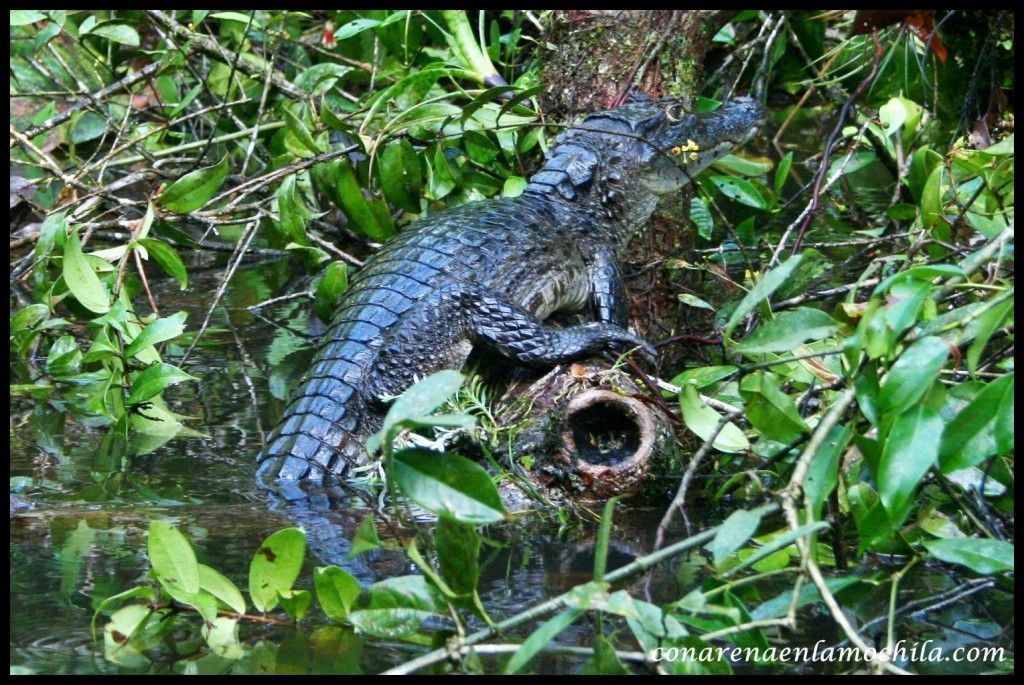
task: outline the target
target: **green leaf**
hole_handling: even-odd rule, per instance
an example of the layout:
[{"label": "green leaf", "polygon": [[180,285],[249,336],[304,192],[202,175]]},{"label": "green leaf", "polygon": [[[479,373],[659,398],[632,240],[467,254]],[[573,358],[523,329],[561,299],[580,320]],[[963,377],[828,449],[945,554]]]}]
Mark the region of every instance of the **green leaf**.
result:
[{"label": "green leaf", "polygon": [[379,175],[383,192],[390,201],[401,208],[411,212],[420,212],[419,198],[422,186],[422,176],[419,158],[410,142],[403,138],[387,145],[379,156]]},{"label": "green leaf", "polygon": [[290,240],[303,245],[308,245],[309,241],[306,235],[306,225],[310,214],[298,193],[296,185],[296,174],[290,174],[282,183],[276,193],[281,230]]},{"label": "green leaf", "polygon": [[60,239],[64,240],[66,245],[67,235],[67,209],[47,216],[40,227],[40,235],[34,249],[34,258],[42,263],[42,258],[49,255],[55,243]]},{"label": "green leaf", "polygon": [[881,381],[878,399],[878,410],[880,414],[899,413],[918,401],[932,385],[948,358],[949,346],[939,337],[929,336],[917,340],[898,357]]},{"label": "green leaf", "polygon": [[9,15],[10,27],[23,26],[46,20],[47,16],[42,12],[35,10],[10,10]]},{"label": "green leaf", "polygon": [[473,130],[468,130],[463,135],[463,145],[470,159],[481,164],[488,164],[496,159],[500,153],[500,149],[496,143],[491,140],[485,133]]},{"label": "green leaf", "polygon": [[46,366],[47,372],[56,377],[70,376],[78,373],[82,359],[82,355],[75,338],[69,335],[59,337],[51,347],[47,355]]},{"label": "green leaf", "polygon": [[340,26],[335,32],[335,39],[339,41],[348,39],[368,29],[376,27],[380,25],[381,21],[373,19],[359,18]]},{"label": "green leaf", "polygon": [[812,458],[803,485],[806,498],[810,504],[815,518],[819,518],[821,514],[821,507],[838,482],[838,475],[841,455],[853,434],[853,423],[847,426],[834,426],[827,435],[821,445]]},{"label": "green leaf", "polygon": [[140,38],[138,32],[133,28],[125,24],[105,24],[92,29],[91,34],[103,37],[115,42],[133,47],[139,47],[140,43]]},{"label": "green leaf", "polygon": [[943,205],[941,197],[941,184],[945,167],[941,163],[935,167],[927,178],[921,193],[920,205],[923,227],[930,229],[937,225],[941,217]]},{"label": "green leaf", "polygon": [[392,608],[390,609],[370,609],[355,611],[349,614],[348,620],[351,625],[363,633],[386,639],[398,639],[407,638],[418,630],[423,621],[432,617],[435,613],[405,608]]},{"label": "green leaf", "polygon": [[458,391],[466,377],[454,370],[442,370],[427,376],[413,385],[392,403],[385,417],[381,433],[386,436],[401,423],[410,420],[416,422],[423,420]]},{"label": "green leaf", "polygon": [[747,180],[730,176],[713,176],[709,179],[726,196],[744,205],[758,209],[767,209],[768,204],[757,188]]},{"label": "green leaf", "polygon": [[200,589],[199,568],[193,549],[182,533],[176,529],[160,521],[152,521],[149,528],[148,545],[148,556],[154,572],[161,583],[166,586],[176,587],[187,593],[197,593]]},{"label": "green leaf", "polygon": [[794,310],[782,312],[772,319],[761,324],[743,341],[735,346],[736,351],[749,354],[790,351],[801,343],[820,340],[835,334],[839,329],[838,323],[826,313],[816,309],[805,307],[801,307]]},{"label": "green leaf", "polygon": [[284,107],[282,110],[286,123],[287,129],[299,142],[305,148],[313,155],[319,154],[323,151],[316,142],[310,130],[299,115],[294,112],[288,107]]},{"label": "green leaf", "polygon": [[187,312],[181,311],[171,316],[158,318],[146,326],[125,348],[125,357],[135,356],[149,347],[164,341],[170,340],[179,336],[184,332],[184,322],[187,317]]},{"label": "green leaf", "polygon": [[325,614],[331,619],[341,621],[347,618],[360,594],[361,589],[357,580],[345,570],[333,565],[325,567],[317,567],[314,572],[314,584],[318,601]]},{"label": "green leaf", "polygon": [[977,318],[977,332],[974,341],[969,348],[966,355],[967,366],[971,373],[975,373],[982,353],[993,333],[999,328],[1012,312],[1014,305],[1014,298],[1009,296],[1006,300],[991,307]]},{"label": "green leaf", "polygon": [[181,214],[186,214],[202,207],[215,195],[227,178],[229,170],[227,155],[217,164],[188,173],[177,180],[160,195],[158,202],[169,211]]},{"label": "green leaf", "polygon": [[383,609],[402,608],[434,613],[445,610],[446,605],[442,597],[423,575],[405,575],[392,577],[378,582],[368,588],[369,601],[368,606],[374,609]]},{"label": "green leaf", "polygon": [[537,653],[579,618],[584,612],[574,609],[567,609],[547,621],[535,630],[520,646],[507,663],[505,669],[505,674],[513,674],[522,670]]},{"label": "green leaf", "polygon": [[77,230],[71,232],[65,243],[63,259],[63,278],[69,290],[78,302],[91,311],[102,314],[110,311],[110,295],[82,253]]},{"label": "green leaf", "polygon": [[[679,399],[684,421],[687,427],[703,440],[707,440],[712,434],[722,417],[718,412],[702,402],[698,394],[694,383],[690,382],[683,387]],[[733,422],[729,420],[718,434],[713,444],[714,448],[726,453],[741,453],[749,449],[749,442],[743,433]]]},{"label": "green leaf", "polygon": [[794,153],[790,151],[781,159],[776,169],[774,180],[774,191],[776,196],[779,196],[783,189],[789,174],[792,163]]},{"label": "green leaf", "polygon": [[672,379],[671,383],[681,388],[690,383],[694,384],[698,390],[713,384],[723,379],[731,376],[738,371],[738,367],[729,365],[698,367],[685,370],[677,376]]},{"label": "green leaf", "polygon": [[730,555],[741,548],[752,537],[759,527],[763,512],[759,510],[752,511],[736,510],[720,526],[715,536],[705,547],[712,553],[715,565],[719,564]]},{"label": "green leaf", "polygon": [[775,290],[782,286],[802,261],[803,254],[791,256],[784,262],[769,272],[755,285],[748,292],[729,318],[724,329],[724,335],[727,339],[739,321],[763,300],[770,296]]},{"label": "green leaf", "polygon": [[1011,134],[999,142],[984,149],[985,154],[997,156],[1002,156],[1013,155],[1015,151],[1014,133]]},{"label": "green leaf", "polygon": [[122,608],[115,613],[104,629],[104,658],[117,665],[133,669],[141,669],[151,666],[151,661],[139,651],[156,645],[170,610],[155,611],[144,605],[133,604]]},{"label": "green leaf", "polygon": [[352,558],[366,551],[378,549],[381,545],[375,525],[373,513],[369,513],[363,520],[357,528],[351,543],[350,548],[345,558]]},{"label": "green leaf", "polygon": [[872,294],[878,295],[896,287],[894,286],[916,282],[915,285],[929,282],[936,278],[948,278],[965,276],[963,270],[960,266],[949,264],[933,264],[913,267],[896,273],[886,278],[875,287]]},{"label": "green leaf", "polygon": [[353,70],[353,67],[329,62],[314,65],[300,73],[295,79],[295,86],[315,97],[330,91],[340,79]]},{"label": "green leaf", "polygon": [[234,583],[215,569],[200,563],[198,567],[199,583],[200,588],[218,599],[231,609],[238,614],[245,614],[246,604],[242,594]]},{"label": "green leaf", "polygon": [[991,539],[967,538],[928,540],[923,543],[931,554],[940,560],[965,566],[982,575],[990,575],[1001,572],[1014,570],[1014,545],[1009,542]]},{"label": "green leaf", "polygon": [[940,440],[945,422],[941,414],[945,393],[941,385],[936,383],[925,397],[896,417],[885,441],[876,478],[879,489],[879,495],[889,517],[894,524],[905,518],[917,487],[923,477],[937,461]]},{"label": "green leaf", "polygon": [[161,267],[167,274],[175,278],[180,283],[180,290],[186,290],[188,283],[188,272],[182,260],[174,248],[161,240],[150,238],[143,238],[135,242],[144,247],[148,253]]},{"label": "green leaf", "polygon": [[581,671],[583,675],[597,674],[602,675],[630,675],[631,673],[621,662],[616,653],[613,643],[605,636],[599,634],[595,636],[593,647],[595,655],[585,663]]},{"label": "green leaf", "polygon": [[279,600],[279,593],[285,593],[290,591],[301,570],[305,552],[305,534],[300,528],[288,528],[276,532],[264,540],[254,556],[250,566],[249,577],[249,590],[251,599],[258,610],[264,613],[274,608]]},{"label": "green leaf", "polygon": [[221,12],[215,12],[209,15],[212,18],[239,23],[245,25],[250,25],[255,28],[261,28],[263,24],[260,18],[256,14],[251,15],[246,13],[229,11],[223,11]]},{"label": "green leaf", "polygon": [[137,586],[130,589],[111,596],[104,599],[97,605],[91,621],[91,634],[94,641],[96,638],[96,619],[106,610],[118,602],[128,599],[142,598],[149,604],[155,604],[158,598],[157,592],[153,587],[147,586]]},{"label": "green leaf", "polygon": [[435,540],[441,576],[450,589],[459,595],[470,595],[476,591],[480,573],[478,558],[481,545],[480,537],[471,525],[456,521],[446,516],[440,516],[435,531]]},{"label": "green leaf", "polygon": [[238,619],[224,616],[218,616],[208,623],[204,623],[201,630],[201,634],[214,655],[223,659],[232,660],[240,659],[246,654],[238,639]]},{"label": "green leaf", "polygon": [[314,306],[318,316],[325,321],[331,320],[342,296],[348,289],[348,267],[343,262],[335,261],[328,264],[316,282],[314,294]]},{"label": "green leaf", "polygon": [[800,415],[793,399],[781,391],[779,377],[764,371],[756,371],[742,378],[740,385],[740,393],[745,403],[745,416],[762,436],[786,444],[791,442],[810,430]]},{"label": "green leaf", "polygon": [[727,154],[713,163],[713,167],[730,174],[736,174],[749,177],[757,177],[768,173],[774,165],[770,162],[763,162],[748,159],[735,154]]},{"label": "green leaf", "polygon": [[[1009,373],[988,384],[950,421],[945,426],[939,451],[940,471],[945,474],[980,463],[993,454],[1010,451],[999,447],[995,432],[1000,416],[1000,407],[1008,401],[1012,411],[1014,384],[1014,373]],[[1012,426],[1010,434],[1012,442]]]},{"label": "green leaf", "polygon": [[834,160],[831,164],[826,176],[826,178],[832,178],[842,167],[842,175],[850,174],[867,167],[877,161],[877,155],[873,152],[868,151],[864,152],[856,152],[851,155],[847,162],[845,155]]},{"label": "green leaf", "polygon": [[394,234],[394,227],[390,219],[382,220],[372,209],[356,179],[353,171],[347,160],[337,160],[331,167],[343,210],[355,229],[376,241],[382,241]]},{"label": "green leaf", "polygon": [[706,204],[702,198],[698,196],[694,196],[691,201],[689,216],[690,219],[696,227],[700,237],[705,240],[710,240],[713,234],[714,224],[713,218]]},{"label": "green leaf", "polygon": [[454,454],[441,454],[420,448],[410,448],[394,454],[394,474],[399,489],[409,498],[424,508],[439,514],[444,513],[463,523],[483,524],[496,522],[504,519],[506,512],[495,487],[486,471],[474,462]]},{"label": "green leaf", "polygon": [[279,600],[282,606],[288,615],[296,621],[300,620],[307,612],[311,605],[312,597],[310,591],[291,589],[293,590],[279,592]]},{"label": "green leaf", "polygon": [[486,89],[472,101],[463,107],[460,119],[463,124],[478,110],[495,99],[507,93],[515,92],[516,88],[510,85],[501,85]]},{"label": "green leaf", "polygon": [[93,112],[81,112],[74,115],[71,119],[70,129],[68,136],[75,145],[91,140],[94,140],[103,134],[106,130],[106,120]]},{"label": "green leaf", "polygon": [[528,181],[524,177],[512,175],[505,179],[501,193],[503,197],[517,197],[523,193],[528,185]]},{"label": "green leaf", "polygon": [[128,397],[126,401],[130,405],[138,404],[147,400],[160,393],[169,386],[188,380],[198,381],[199,379],[170,364],[160,363],[150,366],[133,379]]}]

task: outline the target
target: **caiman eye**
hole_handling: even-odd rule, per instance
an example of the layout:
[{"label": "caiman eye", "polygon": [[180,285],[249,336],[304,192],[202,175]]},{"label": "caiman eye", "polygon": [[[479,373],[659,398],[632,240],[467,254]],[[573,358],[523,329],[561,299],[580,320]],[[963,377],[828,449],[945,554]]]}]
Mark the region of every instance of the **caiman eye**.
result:
[{"label": "caiman eye", "polygon": [[685,113],[683,106],[680,104],[674,104],[666,108],[665,112],[668,119],[672,122],[677,122],[682,119]]}]

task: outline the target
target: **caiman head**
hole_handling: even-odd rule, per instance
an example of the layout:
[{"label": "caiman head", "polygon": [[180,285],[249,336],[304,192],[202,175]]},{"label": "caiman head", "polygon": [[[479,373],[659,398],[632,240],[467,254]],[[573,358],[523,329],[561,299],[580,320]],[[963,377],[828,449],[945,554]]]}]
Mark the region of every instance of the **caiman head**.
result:
[{"label": "caiman head", "polygon": [[527,192],[559,197],[564,200],[599,208],[622,242],[648,218],[660,196],[676,191],[691,181],[696,174],[754,136],[764,125],[764,109],[748,96],[727,101],[711,113],[688,112],[680,100],[672,99],[634,101],[613,109],[589,115],[583,122],[559,135],[541,170],[530,179]]}]

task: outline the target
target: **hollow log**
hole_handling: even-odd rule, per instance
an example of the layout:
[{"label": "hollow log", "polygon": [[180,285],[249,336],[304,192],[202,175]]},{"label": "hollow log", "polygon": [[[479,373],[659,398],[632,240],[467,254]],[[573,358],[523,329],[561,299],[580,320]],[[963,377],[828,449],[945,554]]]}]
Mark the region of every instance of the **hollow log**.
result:
[{"label": "hollow log", "polygon": [[513,443],[514,462],[531,465],[526,474],[531,482],[550,492],[564,493],[572,499],[591,502],[602,501],[617,495],[630,496],[643,492],[651,477],[665,473],[676,456],[670,421],[661,408],[651,402],[628,374],[616,369],[603,368],[599,362],[559,367],[527,387],[514,387],[505,398],[518,397],[520,406],[528,397],[530,406],[520,410],[517,418],[528,426]]}]

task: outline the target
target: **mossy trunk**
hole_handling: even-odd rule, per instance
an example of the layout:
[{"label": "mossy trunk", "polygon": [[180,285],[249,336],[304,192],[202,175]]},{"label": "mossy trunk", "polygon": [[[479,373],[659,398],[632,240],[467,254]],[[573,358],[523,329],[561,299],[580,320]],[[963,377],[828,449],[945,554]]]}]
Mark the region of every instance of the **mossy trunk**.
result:
[{"label": "mossy trunk", "polygon": [[575,115],[612,107],[631,90],[641,91],[655,98],[670,96],[692,101],[702,74],[704,58],[711,39],[735,12],[726,10],[654,10],[648,11],[616,10],[568,10],[555,12],[551,31],[544,36],[548,49],[541,50],[542,82],[548,85],[541,103],[546,115],[560,122]]}]

